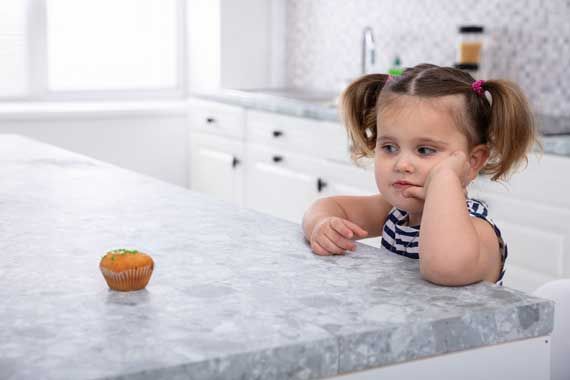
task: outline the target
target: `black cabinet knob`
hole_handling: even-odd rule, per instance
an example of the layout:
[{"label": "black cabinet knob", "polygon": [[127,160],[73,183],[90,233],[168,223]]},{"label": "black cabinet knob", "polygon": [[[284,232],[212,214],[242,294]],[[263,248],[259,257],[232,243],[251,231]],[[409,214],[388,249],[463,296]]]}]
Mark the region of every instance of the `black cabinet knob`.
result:
[{"label": "black cabinet knob", "polygon": [[216,122],[215,118],[211,117],[207,117],[206,119],[206,123],[211,124],[215,123]]},{"label": "black cabinet knob", "polygon": [[318,178],[317,181],[317,189],[319,193],[322,192],[325,187],[329,185],[323,180],[324,179]]},{"label": "black cabinet knob", "polygon": [[276,138],[279,137],[283,135],[283,132],[278,130],[274,130],[273,132],[273,136]]},{"label": "black cabinet knob", "polygon": [[242,162],[238,159],[238,158],[234,156],[232,162],[232,168],[234,168]]},{"label": "black cabinet knob", "polygon": [[278,163],[283,161],[283,157],[278,155],[272,157],[273,162]]}]

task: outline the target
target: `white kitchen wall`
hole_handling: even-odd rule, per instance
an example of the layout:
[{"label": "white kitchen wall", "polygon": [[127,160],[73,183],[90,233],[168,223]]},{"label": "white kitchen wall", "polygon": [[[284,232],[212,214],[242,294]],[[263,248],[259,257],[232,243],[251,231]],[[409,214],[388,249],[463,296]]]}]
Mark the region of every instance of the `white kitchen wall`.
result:
[{"label": "white kitchen wall", "polygon": [[189,87],[191,91],[209,90],[221,87],[239,89],[278,87],[285,85],[285,54],[286,0],[191,0],[187,4],[188,22]]},{"label": "white kitchen wall", "polygon": [[143,112],[98,112],[97,117],[91,112],[56,112],[49,115],[43,112],[14,113],[10,116],[0,114],[0,133],[9,133],[22,135],[132,170],[181,186],[187,186],[187,176],[188,154],[187,150],[188,132],[186,110],[181,106],[177,109],[170,109],[153,114],[147,110]]},{"label": "white kitchen wall", "polygon": [[514,80],[524,89],[538,112],[551,115],[570,115],[570,21],[570,2],[566,0],[490,0],[486,1],[464,0],[411,0],[401,1],[379,0],[287,0],[287,82],[294,86],[327,90],[360,74],[361,37],[363,28],[369,24],[375,31],[378,71],[385,71],[395,56],[400,55],[404,66],[411,66],[421,62],[429,62],[441,65],[450,65],[454,63],[456,52],[457,25],[479,23],[485,26],[489,51],[484,58],[490,78],[502,77]]}]

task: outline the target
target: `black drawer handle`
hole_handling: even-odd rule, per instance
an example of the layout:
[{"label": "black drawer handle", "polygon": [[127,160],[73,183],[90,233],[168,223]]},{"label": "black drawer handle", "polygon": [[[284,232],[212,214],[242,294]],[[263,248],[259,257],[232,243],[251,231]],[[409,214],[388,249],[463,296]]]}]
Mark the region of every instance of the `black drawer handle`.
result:
[{"label": "black drawer handle", "polygon": [[242,162],[238,159],[238,158],[234,156],[232,162],[232,168],[234,168]]},{"label": "black drawer handle", "polygon": [[215,123],[216,121],[216,119],[212,117],[207,117],[206,119],[206,123],[211,124]]},{"label": "black drawer handle", "polygon": [[281,156],[274,156],[273,157],[272,156],[273,162],[278,163],[283,161],[283,157]]},{"label": "black drawer handle", "polygon": [[283,132],[278,130],[274,130],[273,133],[272,133],[275,138],[279,137],[283,135]]},{"label": "black drawer handle", "polygon": [[319,193],[328,185],[325,181],[320,178],[318,178],[317,183],[317,189]]}]

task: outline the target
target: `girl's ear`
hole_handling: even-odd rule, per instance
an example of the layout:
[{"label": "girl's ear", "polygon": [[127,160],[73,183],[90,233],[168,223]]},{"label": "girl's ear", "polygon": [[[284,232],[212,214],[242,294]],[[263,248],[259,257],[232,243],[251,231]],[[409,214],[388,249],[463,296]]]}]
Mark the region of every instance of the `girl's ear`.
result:
[{"label": "girl's ear", "polygon": [[469,173],[469,180],[471,181],[475,179],[481,169],[486,163],[490,153],[487,144],[479,144],[472,149],[469,156],[469,164],[470,168]]}]

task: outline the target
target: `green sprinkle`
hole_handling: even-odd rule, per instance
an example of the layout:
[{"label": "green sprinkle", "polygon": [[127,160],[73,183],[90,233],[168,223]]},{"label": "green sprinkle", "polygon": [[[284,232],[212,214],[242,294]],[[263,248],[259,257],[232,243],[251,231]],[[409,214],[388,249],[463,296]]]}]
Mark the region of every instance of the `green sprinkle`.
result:
[{"label": "green sprinkle", "polygon": [[109,252],[109,253],[116,254],[124,255],[129,254],[135,254],[139,253],[138,251],[133,249],[129,250],[130,249],[126,249],[120,248],[122,249],[116,249]]}]

